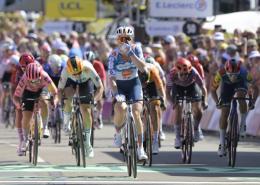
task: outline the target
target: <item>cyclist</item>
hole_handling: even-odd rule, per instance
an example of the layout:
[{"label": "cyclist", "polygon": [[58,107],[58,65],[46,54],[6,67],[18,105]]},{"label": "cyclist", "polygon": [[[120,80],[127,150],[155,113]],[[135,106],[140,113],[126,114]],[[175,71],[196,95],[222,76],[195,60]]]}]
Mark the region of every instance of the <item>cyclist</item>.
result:
[{"label": "cyclist", "polygon": [[[165,73],[159,63],[155,61],[156,60],[152,57],[153,55],[152,49],[149,47],[144,47],[143,51],[145,60],[148,63],[150,63],[156,66],[156,67],[159,71],[160,77],[163,83],[164,88],[164,90],[166,86],[166,82]],[[166,138],[166,136],[164,132],[163,133],[162,124],[162,112],[160,108],[159,112],[160,122],[160,133],[159,131],[160,140],[165,140]]]},{"label": "cyclist", "polygon": [[160,97],[161,101],[159,100],[154,100],[149,104],[150,108],[149,107],[150,111],[151,118],[153,125],[153,132],[154,130],[153,137],[153,143],[152,148],[153,154],[158,154],[159,150],[159,146],[158,141],[160,126],[161,114],[161,110],[160,106],[164,107],[165,110],[165,90],[163,84],[163,83],[160,77],[158,68],[149,61],[154,59],[151,57],[152,58],[147,57],[149,58],[144,58],[147,63],[148,68],[148,72],[142,72],[138,71],[138,75],[142,85],[144,95],[148,98],[155,98]]},{"label": "cyclist", "polygon": [[[24,137],[21,149],[23,152],[26,151],[27,147],[28,136],[29,130],[29,124],[32,117],[34,105],[34,101],[25,100],[28,98],[39,98],[44,87],[47,87],[49,92],[54,96],[54,105],[58,104],[57,103],[57,99],[56,95],[57,93],[57,89],[55,85],[47,73],[43,71],[43,69],[41,65],[36,63],[31,63],[27,65],[25,72],[19,82],[14,94],[14,103],[17,109],[22,109],[22,119],[23,135]],[[22,107],[21,106],[20,102],[22,99]]]},{"label": "cyclist", "polygon": [[[191,63],[193,67],[197,70],[200,75],[200,76],[205,83],[205,75],[203,67],[198,58],[198,57],[192,54],[191,54],[186,57]],[[202,140],[204,138],[200,125],[199,128],[199,140]],[[198,111],[198,120],[200,120],[202,116],[202,113],[201,106]]]},{"label": "cyclist", "polygon": [[[62,59],[59,55],[53,54],[49,56],[47,60],[47,63],[43,64],[43,68],[45,72],[46,71],[54,83],[56,87],[58,87],[59,79],[60,81],[61,72],[64,67],[66,63],[66,62],[62,60]],[[45,126],[44,133],[43,133],[46,138],[46,136],[48,137],[50,133],[49,132],[48,126],[47,124],[48,116],[50,112],[48,108],[48,102],[44,102],[46,103],[42,104],[41,111],[42,117],[46,117],[47,119],[43,121]],[[48,92],[46,92],[45,95],[48,95]]]},{"label": "cyclist", "polygon": [[[64,124],[70,124],[70,120],[72,108],[71,104],[72,96],[75,94],[76,86],[79,85],[79,96],[86,96],[80,100],[82,116],[83,116],[83,123],[85,138],[85,143],[84,141],[86,152],[86,157],[93,158],[94,156],[94,152],[90,142],[91,134],[92,123],[91,112],[91,107],[90,103],[94,100],[98,100],[101,98],[103,91],[103,86],[100,78],[93,67],[90,63],[82,60],[76,56],[71,56],[67,62],[66,68],[65,66],[62,71],[61,76],[58,87],[60,101],[64,95],[68,99],[64,101]],[[95,92],[93,98],[93,90],[94,92],[93,82],[97,89]]]},{"label": "cyclist", "polygon": [[136,45],[132,43],[128,45],[133,39],[134,35],[134,31],[132,27],[126,26],[122,26],[116,29],[116,36],[118,47],[113,50],[108,59],[108,72],[112,88],[112,93],[115,98],[114,113],[114,122],[116,130],[114,137],[114,143],[116,147],[121,147],[122,143],[121,129],[123,126],[126,115],[127,106],[125,102],[123,102],[125,98],[128,100],[132,100],[135,102],[132,106],[134,120],[137,126],[138,144],[137,152],[139,160],[146,160],[147,156],[144,150],[143,145],[143,125],[140,114],[142,110],[142,102],[137,100],[143,99],[141,82],[138,77],[138,69],[144,71],[145,65],[142,50],[140,45]]},{"label": "cyclist", "polygon": [[[176,136],[175,141],[175,147],[176,149],[180,148],[181,144],[181,140],[180,136],[181,128],[182,107],[177,103],[176,104],[176,99],[181,98],[186,93],[187,96],[193,98],[194,100],[192,103],[192,109],[194,117],[194,140],[196,143],[199,139],[199,125],[201,117],[200,106],[199,102],[201,99],[201,90],[204,98],[202,103],[203,107],[207,107],[207,91],[204,83],[201,77],[195,68],[191,65],[190,61],[184,58],[178,58],[174,68],[171,71],[168,77],[167,83],[166,94],[169,101],[173,103],[173,105],[176,110],[176,115],[175,132]],[[199,90],[198,85],[200,88]]]},{"label": "cyclist", "polygon": [[91,63],[98,74],[102,82],[104,88],[104,92],[102,98],[98,101],[97,102],[97,109],[98,121],[98,125],[96,125],[98,129],[101,129],[103,126],[103,122],[102,115],[104,100],[105,96],[106,84],[106,72],[103,63],[98,60],[97,59],[96,54],[92,51],[87,51],[85,54],[86,59]]},{"label": "cyclist", "polygon": [[[233,96],[236,93],[238,97],[245,97],[247,93],[249,84],[250,85],[250,89],[254,89],[251,83],[252,81],[252,76],[242,64],[240,60],[235,59],[231,59],[226,62],[224,66],[220,67],[220,68],[215,76],[211,89],[213,99],[216,103],[217,108],[221,109],[221,115],[219,123],[220,133],[220,142],[218,150],[218,155],[221,157],[226,154],[225,147],[225,138],[228,122],[227,122],[229,114],[230,108],[230,104]],[[247,105],[245,100],[239,100],[239,106],[241,115],[240,130],[240,135],[245,137],[246,127],[246,119],[248,110]],[[221,82],[221,88],[220,97],[218,97],[217,92],[219,86]],[[253,108],[254,104],[256,100],[257,96],[253,97],[252,105],[249,109]]]}]

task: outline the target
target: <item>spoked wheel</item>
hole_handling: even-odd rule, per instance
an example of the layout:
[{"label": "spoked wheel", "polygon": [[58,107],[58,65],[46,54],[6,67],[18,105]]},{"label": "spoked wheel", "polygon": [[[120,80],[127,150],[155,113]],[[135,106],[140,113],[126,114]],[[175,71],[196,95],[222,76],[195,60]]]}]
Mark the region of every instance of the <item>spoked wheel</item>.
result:
[{"label": "spoked wheel", "polygon": [[131,140],[130,144],[130,148],[131,152],[130,150],[132,161],[132,167],[133,177],[136,178],[137,176],[137,149],[136,138],[135,140],[136,136],[136,132],[134,126],[133,120],[131,118],[130,127],[130,140]]},{"label": "spoked wheel", "polygon": [[38,117],[38,114],[35,119],[34,132],[33,147],[33,163],[36,167],[37,163],[38,157],[38,152],[39,138],[40,140],[39,135],[38,120],[39,120]]},{"label": "spoked wheel", "polygon": [[236,151],[238,143],[239,135],[238,121],[238,117],[236,113],[234,116],[232,116],[230,120],[231,120],[230,131],[230,142],[229,151],[228,149],[229,154],[228,157],[229,155],[228,165],[232,167],[234,167],[236,162]]},{"label": "spoked wheel", "polygon": [[60,143],[61,141],[61,122],[59,119],[57,122],[56,120],[55,134],[55,143]]},{"label": "spoked wheel", "polygon": [[149,166],[152,166],[152,141],[153,143],[152,138],[151,120],[150,117],[147,112],[144,113],[146,124],[145,139],[145,143],[144,148],[147,154],[148,158],[148,159],[143,162],[143,164],[144,166],[147,162]]},{"label": "spoked wheel", "polygon": [[128,139],[127,137],[125,141],[126,143],[124,145],[124,153],[125,159],[127,166],[128,177],[129,176],[133,175],[132,174],[132,159],[130,151],[131,151],[130,148],[128,140]]},{"label": "spoked wheel", "polygon": [[[191,163],[192,153],[193,142],[193,138],[192,119],[190,114],[187,120],[186,119],[187,123],[184,123],[184,140],[182,142],[182,162],[190,164]],[[183,120],[184,122],[184,119]]]},{"label": "spoked wheel", "polygon": [[94,146],[94,132],[95,128],[94,124],[92,124],[91,135],[90,141],[92,146],[93,148]]},{"label": "spoked wheel", "polygon": [[77,135],[77,126],[75,118],[75,116],[72,116],[72,131],[71,135],[72,143],[72,153],[74,153],[76,161],[76,165],[79,166],[80,166],[80,146],[79,141]]},{"label": "spoked wheel", "polygon": [[82,158],[82,162],[84,169],[86,166],[85,152],[84,137],[83,132],[83,128],[82,123],[83,125],[82,117],[81,113],[78,113],[77,118],[77,135],[80,146],[81,154]]},{"label": "spoked wheel", "polygon": [[[29,152],[29,161],[31,164],[32,160],[32,154],[33,142],[31,137],[29,140],[28,150]],[[26,153],[26,152],[25,151],[25,153]]]}]

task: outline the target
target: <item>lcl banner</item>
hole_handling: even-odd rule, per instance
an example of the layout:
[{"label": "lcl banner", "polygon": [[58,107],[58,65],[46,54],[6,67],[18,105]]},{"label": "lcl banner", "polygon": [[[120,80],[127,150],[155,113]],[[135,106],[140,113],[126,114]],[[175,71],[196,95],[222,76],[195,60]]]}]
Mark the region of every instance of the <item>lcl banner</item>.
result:
[{"label": "lcl banner", "polygon": [[96,12],[97,10],[96,5],[96,1],[94,0],[46,0],[45,3],[45,17],[49,19],[65,19],[69,20],[86,21],[92,21],[96,19]]}]

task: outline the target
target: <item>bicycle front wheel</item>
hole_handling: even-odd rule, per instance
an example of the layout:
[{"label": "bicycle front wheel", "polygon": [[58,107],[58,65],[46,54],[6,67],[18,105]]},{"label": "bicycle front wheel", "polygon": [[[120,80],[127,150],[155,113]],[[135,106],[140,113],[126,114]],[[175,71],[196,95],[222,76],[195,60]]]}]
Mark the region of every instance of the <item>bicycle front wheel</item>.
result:
[{"label": "bicycle front wheel", "polygon": [[75,157],[76,161],[76,165],[79,166],[80,166],[80,147],[79,140],[77,134],[78,127],[76,122],[75,115],[74,113],[72,116],[72,128],[71,137],[70,135],[72,142],[72,152],[74,152]]},{"label": "bicycle front wheel", "polygon": [[132,166],[133,177],[136,178],[137,176],[137,151],[136,136],[136,132],[134,122],[132,118],[129,126],[130,132],[129,131],[130,135],[129,137],[130,139],[130,146],[131,152],[130,150],[131,154]]},{"label": "bicycle front wheel", "polygon": [[147,165],[152,166],[152,141],[153,143],[152,138],[152,132],[151,123],[151,119],[148,113],[148,111],[145,111],[144,114],[145,119],[146,123],[145,140],[145,150],[147,154],[148,158],[148,160],[146,161],[144,161],[143,165],[145,165],[147,161],[148,163],[149,164]]},{"label": "bicycle front wheel", "polygon": [[186,157],[187,155],[186,159],[188,164],[192,163],[191,162],[192,156],[193,138],[193,121],[191,113],[188,117],[187,128],[187,135],[186,150]]},{"label": "bicycle front wheel", "polygon": [[79,112],[75,115],[77,115],[77,136],[80,146],[82,159],[82,163],[84,168],[86,167],[85,152],[84,138],[83,131],[83,125],[82,116],[80,112]]},{"label": "bicycle front wheel", "polygon": [[239,137],[238,118],[238,116],[236,112],[231,118],[233,118],[229,120],[231,120],[231,128],[230,132],[231,136],[230,149],[230,155],[229,153],[230,159],[230,166],[234,167],[236,162],[236,158],[237,148]]},{"label": "bicycle front wheel", "polygon": [[36,167],[37,163],[38,157],[38,150],[39,138],[40,140],[39,135],[39,123],[38,123],[40,119],[39,118],[40,115],[37,114],[35,117],[34,132],[33,149],[33,163]]}]

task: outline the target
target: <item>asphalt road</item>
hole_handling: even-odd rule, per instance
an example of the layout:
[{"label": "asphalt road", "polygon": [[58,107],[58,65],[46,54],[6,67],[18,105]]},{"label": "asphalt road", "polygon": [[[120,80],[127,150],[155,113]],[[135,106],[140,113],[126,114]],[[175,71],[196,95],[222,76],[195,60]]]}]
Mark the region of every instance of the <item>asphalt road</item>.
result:
[{"label": "asphalt road", "polygon": [[46,139],[42,139],[42,144],[39,151],[39,162],[37,168],[28,162],[28,156],[19,157],[16,153],[17,142],[18,142],[16,130],[9,128],[7,129],[0,123],[0,184],[87,184],[151,184],[251,184],[260,184],[260,138],[247,138],[239,142],[236,168],[231,168],[227,166],[227,158],[221,158],[217,156],[218,138],[216,133],[205,133],[205,139],[195,144],[192,160],[192,164],[182,164],[180,150],[176,150],[173,146],[174,134],[169,129],[166,133],[167,138],[162,144],[159,155],[154,156],[153,165],[154,166],[150,167],[139,165],[137,178],[128,177],[126,167],[123,161],[123,156],[119,153],[119,149],[113,146],[113,138],[114,130],[111,124],[106,124],[103,129],[95,131],[95,144],[94,151],[96,156],[92,159],[87,159],[87,167],[85,168],[76,166],[75,159],[68,144],[68,136],[62,135],[62,144],[55,144],[51,138]]}]

